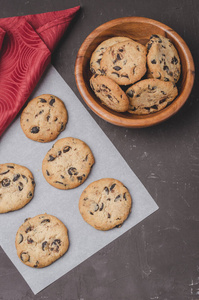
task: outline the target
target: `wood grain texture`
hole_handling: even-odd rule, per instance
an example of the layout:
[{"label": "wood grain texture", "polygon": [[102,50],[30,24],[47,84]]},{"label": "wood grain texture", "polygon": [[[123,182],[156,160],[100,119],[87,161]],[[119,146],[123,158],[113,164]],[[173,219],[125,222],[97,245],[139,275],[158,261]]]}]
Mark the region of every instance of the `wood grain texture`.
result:
[{"label": "wood grain texture", "polygon": [[[83,99],[90,108],[99,116],[108,122],[119,126],[135,128],[146,127],[157,124],[169,118],[179,110],[187,100],[191,92],[194,81],[195,70],[192,56],[188,47],[182,38],[174,31],[169,27],[157,21],[151,19],[139,17],[125,17],[110,21],[96,28],[85,40],[81,46],[77,55],[75,67],[75,72],[76,84]],[[123,36],[128,37],[144,45],[149,41],[151,34],[159,34],[170,39],[177,49],[181,60],[182,72],[180,80],[177,85],[178,86],[179,94],[177,98],[166,108],[158,112],[147,115],[134,115],[127,113],[121,113],[115,112],[110,109],[105,107],[95,95],[90,87],[89,80],[92,75],[90,68],[90,59],[92,54],[95,49],[102,41],[115,36]]]}]

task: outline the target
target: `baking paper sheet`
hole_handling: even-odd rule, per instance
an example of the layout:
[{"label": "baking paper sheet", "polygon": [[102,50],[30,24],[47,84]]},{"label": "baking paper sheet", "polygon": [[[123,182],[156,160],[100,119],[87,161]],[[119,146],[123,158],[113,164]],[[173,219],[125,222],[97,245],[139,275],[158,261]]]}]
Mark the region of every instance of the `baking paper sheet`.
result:
[{"label": "baking paper sheet", "polygon": [[[53,66],[51,66],[44,75],[31,98],[47,93],[54,94],[63,100],[67,108],[69,116],[68,123],[65,130],[59,135],[58,139],[65,137],[73,137],[81,139],[89,145],[95,157],[95,163],[87,180],[80,186],[72,190],[58,190],[47,183],[42,174],[42,161],[46,153],[52,146],[54,142],[44,144],[32,141],[25,136],[20,126],[20,121],[19,116],[12,124],[3,136],[0,142],[0,163],[14,163],[23,165],[30,169],[34,176],[36,184],[34,197],[30,203],[20,210],[0,215],[0,243],[5,252],[22,275],[32,290],[36,294],[79,264],[131,228],[158,209],[158,207],[143,185],[130,168],[117,150],[105,134],[100,128],[81,103]],[[15,236],[19,226],[22,224],[27,217],[32,217],[45,212],[56,216],[66,225],[69,231],[70,246],[68,252],[60,259],[48,267],[41,269],[30,268],[22,263],[17,256],[15,246]],[[121,228],[116,228],[106,232],[96,230],[85,222],[80,215],[78,208],[78,204],[79,198],[82,192],[90,183],[104,177],[108,177],[115,178],[123,182],[128,188],[132,196],[133,203],[132,212]]]}]

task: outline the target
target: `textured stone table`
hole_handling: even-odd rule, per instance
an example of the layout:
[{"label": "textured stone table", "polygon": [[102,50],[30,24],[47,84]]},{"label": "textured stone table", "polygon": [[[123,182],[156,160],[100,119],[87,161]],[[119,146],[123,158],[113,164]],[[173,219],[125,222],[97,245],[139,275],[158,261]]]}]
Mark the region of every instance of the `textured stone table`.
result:
[{"label": "textured stone table", "polygon": [[32,299],[67,300],[143,300],[147,299],[172,300],[194,300],[199,299],[199,244],[198,240],[199,204],[199,194],[198,190],[199,172],[199,96],[198,75],[197,71],[199,63],[198,53],[199,41],[199,20],[198,16],[199,0],[149,0],[141,0],[137,1],[127,0],[43,0],[14,0],[0,0],[0,17],[38,13],[69,8],[81,4],[81,11],[62,40],[53,56],[52,63],[82,102],[75,83],[74,70],[76,55],[80,46],[88,34],[94,29],[105,22],[119,17],[132,16],[141,16],[155,19],[166,24],[178,32],[187,43],[190,48],[195,62],[196,72],[195,84],[189,99],[182,109],[171,119],[157,126],[144,129],[130,129],[120,128],[107,123],[88,110],[113,143],[148,190],[159,206],[159,210],[119,238],[38,294],[34,296],[26,283],[0,247],[0,300],[28,300]]}]

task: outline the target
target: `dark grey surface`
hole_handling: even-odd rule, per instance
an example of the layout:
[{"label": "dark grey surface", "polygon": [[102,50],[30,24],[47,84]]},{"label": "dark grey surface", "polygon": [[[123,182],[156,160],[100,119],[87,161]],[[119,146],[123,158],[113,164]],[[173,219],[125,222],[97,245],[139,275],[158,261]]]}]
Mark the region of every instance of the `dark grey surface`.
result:
[{"label": "dark grey surface", "polygon": [[154,127],[143,129],[130,129],[120,128],[107,123],[88,110],[110,139],[148,190],[159,206],[159,210],[96,254],[35,296],[0,247],[0,300],[58,299],[71,300],[140,300],[144,299],[159,300],[194,300],[199,299],[199,241],[198,237],[199,205],[198,181],[199,177],[199,98],[198,75],[197,71],[199,63],[198,53],[199,41],[199,0],[193,0],[141,0],[137,1],[133,0],[53,0],[32,1],[24,0],[0,0],[0,17],[38,13],[69,8],[81,4],[81,11],[62,40],[53,56],[52,63],[82,102],[75,83],[74,72],[75,59],[79,48],[86,37],[93,29],[107,21],[115,18],[127,16],[142,16],[155,19],[166,24],[178,32],[187,43],[192,53],[195,62],[196,72],[195,84],[192,93],[184,107],[171,119]]}]

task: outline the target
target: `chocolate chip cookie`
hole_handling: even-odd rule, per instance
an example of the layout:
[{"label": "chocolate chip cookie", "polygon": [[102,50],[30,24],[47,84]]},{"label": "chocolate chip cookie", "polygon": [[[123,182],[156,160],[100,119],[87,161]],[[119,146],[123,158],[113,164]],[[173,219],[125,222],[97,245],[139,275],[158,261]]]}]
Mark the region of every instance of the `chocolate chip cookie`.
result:
[{"label": "chocolate chip cookie", "polygon": [[94,157],[91,150],[85,142],[75,138],[69,137],[58,140],[47,153],[43,161],[42,167],[42,171],[45,178],[48,183],[57,188],[66,190],[74,188],[82,184],[87,178],[94,163]]},{"label": "chocolate chip cookie", "polygon": [[134,83],[142,78],[146,71],[146,57],[147,51],[146,47],[132,40],[128,40],[123,42],[115,44],[107,49],[105,53],[104,53],[100,62],[100,67],[105,75],[106,75],[120,85],[128,85]]},{"label": "chocolate chip cookie", "polygon": [[104,178],[90,184],[83,192],[79,200],[79,209],[82,216],[85,221],[89,224],[95,228],[99,230],[107,230],[111,229],[115,227],[120,227],[128,216],[131,210],[132,201],[128,189],[119,181],[115,179],[109,178]]},{"label": "chocolate chip cookie", "polygon": [[175,83],[177,83],[180,77],[181,69],[181,65],[179,56],[177,50],[169,39],[163,36],[154,34],[150,37],[150,41],[146,45],[148,50],[147,61],[150,76],[154,78],[166,81],[171,81]]},{"label": "chocolate chip cookie", "polygon": [[101,76],[97,74],[96,74],[91,77],[90,81],[90,85],[92,89],[96,95],[101,100],[103,104],[112,109],[119,112],[124,112],[128,110],[129,106],[129,102],[128,98],[125,93],[120,87],[120,86],[111,79],[106,76]]},{"label": "chocolate chip cookie", "polygon": [[42,143],[49,142],[57,138],[57,137],[65,128],[67,121],[67,111],[63,102],[57,97],[53,95],[48,94],[44,94],[37,97],[30,101],[23,111],[21,117],[20,124],[21,122],[21,127],[26,136],[31,139],[35,141],[42,142]]},{"label": "chocolate chip cookie", "polygon": [[126,37],[113,37],[104,41],[96,48],[91,57],[90,64],[90,69],[93,74],[102,74],[102,70],[100,68],[100,62],[104,53],[107,49],[109,47],[119,42],[122,42],[126,40],[132,40]]},{"label": "chocolate chip cookie", "polygon": [[172,102],[176,97],[178,93],[177,87],[171,82],[166,82],[156,79],[147,79],[138,82],[130,87],[126,92],[129,98],[130,105],[129,112],[133,114],[147,114],[156,112],[162,109]]},{"label": "chocolate chip cookie", "polygon": [[32,174],[29,169],[23,166],[11,163],[6,163],[4,164],[0,164],[0,213],[5,213],[11,211],[17,210],[25,206],[33,198],[35,185],[34,179]]},{"label": "chocolate chip cookie", "polygon": [[28,266],[36,268],[42,268],[47,266],[51,264],[58,259],[68,250],[69,244],[68,234],[67,229],[63,223],[59,219],[54,216],[46,214],[42,214],[31,218],[26,219],[24,223],[20,227],[17,232],[15,241],[15,245],[17,250],[17,254],[21,261]]}]

